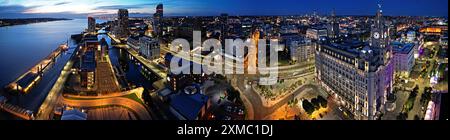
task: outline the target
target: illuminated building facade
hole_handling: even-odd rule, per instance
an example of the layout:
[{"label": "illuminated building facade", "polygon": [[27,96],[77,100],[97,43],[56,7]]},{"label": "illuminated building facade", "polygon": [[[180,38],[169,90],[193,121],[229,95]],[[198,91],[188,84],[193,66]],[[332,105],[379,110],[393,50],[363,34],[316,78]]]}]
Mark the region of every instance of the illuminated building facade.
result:
[{"label": "illuminated building facade", "polygon": [[322,37],[326,37],[328,36],[328,32],[326,28],[309,28],[311,29],[307,29],[306,33],[306,37],[307,37],[314,40],[318,40]]},{"label": "illuminated building facade", "polygon": [[153,22],[154,30],[157,36],[162,36],[163,34],[163,20],[162,22],[163,18],[163,4],[158,4],[156,8],[156,13],[154,14],[154,18]]},{"label": "illuminated building facade", "polygon": [[321,85],[333,94],[339,101],[339,103],[353,114],[355,119],[364,120],[371,120],[378,119],[380,114],[384,112],[384,105],[386,101],[386,97],[392,90],[393,75],[394,73],[392,60],[392,50],[389,46],[389,38],[388,31],[381,13],[383,11],[379,10],[372,26],[371,37],[369,44],[353,40],[341,42],[327,43],[322,44],[316,47],[316,73]]},{"label": "illuminated building facade", "polygon": [[149,59],[147,60],[151,60],[158,59],[160,56],[160,50],[159,41],[156,39],[155,39],[148,37],[144,36],[144,37],[139,38],[139,45],[140,45],[139,49],[139,53],[145,57],[143,58]]},{"label": "illuminated building facade", "polygon": [[101,53],[98,53],[99,49],[101,50],[100,45],[99,41],[98,43],[98,38],[94,35],[88,35],[84,37],[84,45],[80,50],[81,53],[80,58],[80,78],[81,86],[89,90],[94,88],[95,87],[95,83],[96,73],[95,73],[97,66],[97,59],[102,59],[101,55],[97,55]]},{"label": "illuminated building facade", "polygon": [[249,73],[255,73],[257,72],[258,56],[258,45],[260,37],[260,32],[259,30],[255,30],[252,35],[252,39],[254,46],[255,44],[255,49],[249,49],[248,52],[247,56],[245,58],[245,63],[244,61],[245,67]]},{"label": "illuminated building facade", "polygon": [[420,32],[426,35],[441,35],[443,31],[443,28],[439,27],[433,27],[429,26],[431,27],[425,27],[420,29]]},{"label": "illuminated building facade", "polygon": [[407,37],[406,41],[408,42],[412,42],[411,43],[415,41],[416,41],[416,32],[414,31],[408,31],[407,33]]},{"label": "illuminated building facade", "polygon": [[128,25],[129,27],[129,17],[128,10],[126,9],[119,9],[118,14],[117,25],[116,37],[120,39],[121,40],[126,40],[128,38],[129,32]]},{"label": "illuminated building facade", "polygon": [[339,23],[337,19],[334,11],[332,12],[331,21],[328,26],[328,37],[332,39],[339,37],[340,34]]},{"label": "illuminated building facade", "polygon": [[312,42],[311,39],[300,37],[296,37],[294,38],[290,38],[286,40],[286,45],[289,49],[289,50],[291,57],[291,61],[299,63],[309,61],[313,59],[314,59],[315,49],[315,47],[316,43]]},{"label": "illuminated building facade", "polygon": [[407,43],[405,44],[397,42],[393,42],[395,43],[391,43],[392,49],[393,47],[394,61],[393,59],[396,75],[400,76],[404,76],[409,77],[410,74],[413,69],[414,63],[415,63],[414,52],[414,48],[415,44],[413,43]]},{"label": "illuminated building facade", "polygon": [[[167,77],[167,82],[168,88],[172,90],[173,91],[177,91],[195,83],[201,84],[208,80],[209,79],[209,75],[208,75],[201,70],[201,74],[195,74],[192,72],[195,66],[196,67],[202,67],[201,65],[194,62],[190,61],[190,65],[182,65],[182,59],[179,58],[170,54],[166,54],[165,57],[166,66],[170,67],[169,68],[169,71]],[[175,59],[179,59],[179,68],[171,68],[170,66],[170,62]],[[185,70],[190,69],[190,73],[185,73],[182,71],[187,71]],[[179,73],[174,73],[174,71],[177,72],[181,72]]]}]

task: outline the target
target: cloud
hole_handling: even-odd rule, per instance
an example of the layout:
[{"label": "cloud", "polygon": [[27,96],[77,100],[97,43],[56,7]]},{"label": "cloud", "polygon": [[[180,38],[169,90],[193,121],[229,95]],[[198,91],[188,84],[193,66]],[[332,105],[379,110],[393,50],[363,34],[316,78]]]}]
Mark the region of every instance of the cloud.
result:
[{"label": "cloud", "polygon": [[60,2],[53,5],[56,6],[68,4],[73,3],[71,2]]},{"label": "cloud", "polygon": [[27,7],[19,5],[0,5],[0,13],[22,13],[27,10],[33,8],[37,7],[35,6],[31,7]]},{"label": "cloud", "polygon": [[113,5],[109,6],[100,6],[95,9],[100,10],[110,10],[125,9],[130,9],[141,8],[141,6],[139,5]]},{"label": "cloud", "polygon": [[4,5],[9,4],[10,0],[0,0],[0,5]]},{"label": "cloud", "polygon": [[89,15],[85,14],[81,14],[68,12],[61,12],[59,13],[36,13],[38,14],[30,13],[0,13],[0,19],[4,18],[7,19],[25,18],[61,18],[78,19],[83,19],[87,17]]},{"label": "cloud", "polygon": [[0,19],[5,18],[46,18],[50,17],[57,18],[82,18],[87,17],[87,14],[81,14],[70,12],[46,13],[26,13],[27,10],[38,7],[40,6],[33,6],[27,7],[19,5],[5,5],[7,6],[0,5]]},{"label": "cloud", "polygon": [[157,4],[160,4],[156,2],[151,2],[149,3],[140,4],[128,5],[116,5],[104,6],[100,6],[95,9],[100,10],[109,10],[126,9],[131,9],[146,8],[148,8],[146,7],[151,8],[151,6],[155,6],[155,8]]}]

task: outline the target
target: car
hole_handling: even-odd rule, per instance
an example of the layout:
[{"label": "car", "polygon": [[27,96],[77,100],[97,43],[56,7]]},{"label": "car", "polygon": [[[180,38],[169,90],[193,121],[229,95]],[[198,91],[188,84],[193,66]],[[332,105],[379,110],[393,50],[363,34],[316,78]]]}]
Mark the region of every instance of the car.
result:
[{"label": "car", "polygon": [[239,115],[244,115],[244,110],[243,109],[239,109],[238,114]]},{"label": "car", "polygon": [[229,116],[225,116],[224,119],[225,120],[231,120],[233,119]]},{"label": "car", "polygon": [[238,109],[239,109],[236,105],[233,109],[233,113],[238,113]]},{"label": "car", "polygon": [[226,111],[231,113],[232,111],[232,107],[231,106],[227,106],[225,110],[226,110]]}]

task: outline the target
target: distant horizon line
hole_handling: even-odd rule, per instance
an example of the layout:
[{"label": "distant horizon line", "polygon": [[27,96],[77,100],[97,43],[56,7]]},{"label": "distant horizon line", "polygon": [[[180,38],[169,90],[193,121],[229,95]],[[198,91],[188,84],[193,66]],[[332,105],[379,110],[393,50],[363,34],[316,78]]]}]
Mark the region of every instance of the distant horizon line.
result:
[{"label": "distant horizon line", "polygon": [[[0,17],[0,19],[34,19],[32,18],[39,19],[47,18],[60,19],[84,19],[89,17],[93,17],[97,19],[101,19],[102,16],[88,16],[84,17],[36,17],[29,17],[9,18],[4,18]],[[269,14],[265,15],[265,14],[258,15],[246,14],[244,15],[229,15],[227,16],[236,17],[249,17],[268,16],[279,16],[283,17],[290,16],[308,16],[313,14],[291,14],[293,15],[285,14],[272,14],[274,15]],[[165,15],[164,17],[213,17],[219,17],[222,15],[218,14],[220,15]],[[411,15],[384,15],[382,16],[393,17],[425,17],[444,18],[448,18],[448,14],[447,16],[431,16]],[[341,17],[372,17],[376,15],[360,15],[354,14],[356,15],[336,15],[334,16]],[[147,14],[151,16],[130,16],[130,18],[141,18],[150,17],[152,18],[151,14]],[[141,15],[145,15],[148,13],[134,13],[132,14]],[[318,16],[323,16],[328,17],[332,15],[328,15],[318,14]],[[113,17],[109,17],[107,18],[111,18]],[[222,14],[227,14],[225,13],[224,13]]]}]

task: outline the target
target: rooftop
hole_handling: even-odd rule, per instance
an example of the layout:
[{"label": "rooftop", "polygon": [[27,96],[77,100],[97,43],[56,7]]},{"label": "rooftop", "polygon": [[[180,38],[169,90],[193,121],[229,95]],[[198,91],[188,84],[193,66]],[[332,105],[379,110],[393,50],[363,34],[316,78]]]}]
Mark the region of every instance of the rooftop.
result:
[{"label": "rooftop", "polygon": [[17,81],[17,84],[22,87],[26,87],[30,84],[37,78],[38,74],[33,73],[29,72],[31,73],[26,74],[24,77]]},{"label": "rooftop", "polygon": [[361,52],[366,51],[370,51],[366,49],[368,49],[368,45],[365,43],[358,40],[356,40],[350,39],[352,40],[341,41],[343,42],[331,43],[327,43],[327,46],[332,49],[335,50],[335,53],[338,53],[347,57],[353,58],[358,56],[360,53]]},{"label": "rooftop", "polygon": [[194,120],[197,118],[198,114],[205,105],[206,105],[209,98],[208,96],[201,94],[200,93],[200,89],[198,89],[196,94],[187,94],[183,92],[179,92],[178,94],[174,94],[171,96],[171,100],[170,105],[182,115],[188,119],[189,120]]},{"label": "rooftop", "polygon": [[394,42],[392,43],[391,44],[392,48],[394,53],[402,53],[407,54],[412,51],[415,45],[414,43],[404,43],[398,42]]},{"label": "rooftop", "polygon": [[63,112],[63,116],[62,114],[61,120],[87,120],[87,114],[80,111],[76,109],[72,109],[74,110],[68,110]]},{"label": "rooftop", "polygon": [[96,66],[95,59],[95,55],[94,51],[87,51],[82,57],[83,61],[82,62],[81,69],[88,70],[95,70]]}]

